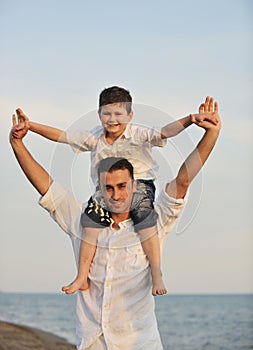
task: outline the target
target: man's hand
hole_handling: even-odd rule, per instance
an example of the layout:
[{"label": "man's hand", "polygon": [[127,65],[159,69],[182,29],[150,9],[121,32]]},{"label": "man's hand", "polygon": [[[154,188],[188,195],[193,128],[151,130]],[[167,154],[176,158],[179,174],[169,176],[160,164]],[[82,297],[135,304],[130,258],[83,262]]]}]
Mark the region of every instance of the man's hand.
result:
[{"label": "man's hand", "polygon": [[[23,117],[19,115],[18,116],[17,118],[15,114],[13,114],[12,117],[12,124],[13,126],[10,132],[10,141],[12,141],[15,139],[23,139],[23,138],[27,133],[29,129],[29,124],[28,120],[30,120],[26,117],[28,119],[23,119]],[[17,121],[18,118],[18,123]]]},{"label": "man's hand", "polygon": [[29,118],[28,117],[23,111],[21,108],[17,108],[19,109],[16,109],[17,119],[18,119],[18,123],[24,122],[28,121],[26,122],[29,122]]},{"label": "man's hand", "polygon": [[50,176],[47,172],[32,156],[22,141],[23,138],[27,133],[29,129],[29,123],[27,119],[23,119],[22,116],[18,115],[18,121],[15,113],[12,117],[12,122],[13,126],[10,132],[10,140],[11,146],[18,162],[20,166],[27,178],[41,195],[44,195],[48,190],[52,182],[52,180]]},{"label": "man's hand", "polygon": [[207,130],[213,128],[218,130],[219,131],[221,126],[220,123],[220,118],[218,112],[218,103],[213,101],[215,100],[211,97],[207,96],[205,102],[200,105],[199,110],[199,114],[191,114],[191,119],[192,123],[194,123],[198,126],[203,128]]}]

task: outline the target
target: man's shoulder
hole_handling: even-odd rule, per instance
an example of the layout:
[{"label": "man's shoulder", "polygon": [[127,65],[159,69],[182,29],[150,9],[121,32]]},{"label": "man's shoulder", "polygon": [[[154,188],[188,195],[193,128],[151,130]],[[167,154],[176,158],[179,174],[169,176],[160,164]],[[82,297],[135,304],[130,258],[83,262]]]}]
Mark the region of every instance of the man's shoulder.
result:
[{"label": "man's shoulder", "polygon": [[157,198],[154,203],[155,210],[156,210],[158,214],[160,219],[162,219],[166,221],[170,216],[177,216],[185,205],[187,201],[187,195],[183,198],[179,198],[177,199],[169,196],[166,191],[164,186],[160,192]]},{"label": "man's shoulder", "polygon": [[48,190],[39,200],[39,205],[46,209],[50,212],[56,211],[58,208],[64,205],[66,206],[71,205],[75,205],[77,211],[82,210],[83,205],[71,192],[64,188],[61,184],[56,181],[53,181]]},{"label": "man's shoulder", "polygon": [[166,185],[168,184],[165,184],[162,188],[158,195],[156,201],[155,199],[155,204],[156,206],[160,205],[173,206],[184,206],[187,200],[188,194],[184,197],[186,198],[174,198],[168,195],[168,194],[166,191]]},{"label": "man's shoulder", "polygon": [[178,219],[180,213],[184,207],[186,203],[186,198],[182,199],[177,199],[170,197],[166,192],[164,187],[159,194],[154,204],[155,209],[158,214],[158,218],[157,222],[158,232],[159,238],[163,241],[168,234],[172,231]]}]

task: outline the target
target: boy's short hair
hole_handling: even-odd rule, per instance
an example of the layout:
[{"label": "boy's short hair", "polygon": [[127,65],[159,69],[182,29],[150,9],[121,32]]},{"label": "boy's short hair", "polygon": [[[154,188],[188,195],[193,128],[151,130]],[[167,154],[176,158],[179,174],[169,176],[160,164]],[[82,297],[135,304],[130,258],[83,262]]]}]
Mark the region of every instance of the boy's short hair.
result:
[{"label": "boy's short hair", "polygon": [[100,93],[99,100],[99,112],[101,111],[101,107],[106,105],[115,103],[119,103],[123,104],[126,108],[128,115],[132,110],[132,98],[128,90],[125,89],[117,86],[113,86],[105,89]]},{"label": "boy's short hair", "polygon": [[100,174],[104,172],[108,172],[111,173],[116,170],[122,170],[127,169],[129,172],[131,179],[134,179],[134,170],[132,165],[128,160],[124,158],[114,157],[110,157],[103,159],[99,162],[98,167],[98,171],[97,169],[98,175],[98,179],[100,179]]}]

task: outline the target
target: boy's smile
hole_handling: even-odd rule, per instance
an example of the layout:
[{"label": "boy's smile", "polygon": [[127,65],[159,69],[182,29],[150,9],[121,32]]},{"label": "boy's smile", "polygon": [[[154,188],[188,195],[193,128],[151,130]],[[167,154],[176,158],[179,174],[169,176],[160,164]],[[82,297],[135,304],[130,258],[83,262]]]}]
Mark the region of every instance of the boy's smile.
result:
[{"label": "boy's smile", "polygon": [[131,121],[133,114],[132,112],[128,113],[126,107],[123,103],[115,103],[113,104],[109,104],[101,107],[101,109],[99,113],[99,116],[107,138],[112,141],[118,138],[124,131],[128,123]]}]

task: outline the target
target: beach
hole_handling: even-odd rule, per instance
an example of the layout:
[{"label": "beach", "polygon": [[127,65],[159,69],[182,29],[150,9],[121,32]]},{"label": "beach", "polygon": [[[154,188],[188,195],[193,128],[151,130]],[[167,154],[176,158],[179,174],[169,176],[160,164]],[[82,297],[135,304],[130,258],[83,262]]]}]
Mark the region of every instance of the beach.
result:
[{"label": "beach", "polygon": [[5,322],[0,322],[0,350],[26,350],[30,349],[43,350],[72,350],[76,349],[74,345],[67,343],[66,340],[51,333],[42,331],[35,328],[28,327]]}]

